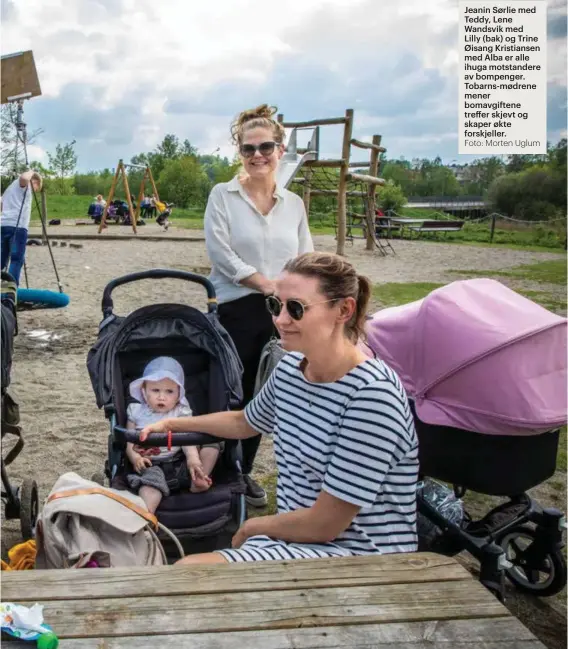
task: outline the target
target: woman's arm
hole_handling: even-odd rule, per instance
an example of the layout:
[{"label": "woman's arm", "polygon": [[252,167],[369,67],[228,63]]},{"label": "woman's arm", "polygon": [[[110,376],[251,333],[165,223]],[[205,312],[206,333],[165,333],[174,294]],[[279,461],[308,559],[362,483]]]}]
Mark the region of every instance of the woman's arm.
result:
[{"label": "woman's arm", "polygon": [[249,537],[257,535],[264,535],[287,542],[304,543],[324,543],[331,542],[347,529],[361,508],[322,491],[312,507],[299,509],[294,511],[275,515],[248,519],[237,532],[233,540],[233,547],[240,547]]},{"label": "woman's arm", "polygon": [[301,204],[302,216],[300,222],[298,233],[299,239],[298,253],[301,254],[314,251],[314,245],[309,227],[309,223],[303,202]]},{"label": "woman's arm", "polygon": [[235,284],[249,287],[264,293],[272,292],[271,282],[253,266],[246,263],[230,248],[230,233],[228,215],[219,192],[214,188],[209,196],[204,219],[204,226],[206,245],[208,255],[215,267]]},{"label": "woman's arm", "polygon": [[170,431],[175,432],[199,432],[226,439],[246,439],[256,435],[260,432],[256,430],[247,422],[243,411],[228,411],[199,416],[168,418],[145,427],[140,433],[140,441],[145,441],[151,432],[162,433]]}]

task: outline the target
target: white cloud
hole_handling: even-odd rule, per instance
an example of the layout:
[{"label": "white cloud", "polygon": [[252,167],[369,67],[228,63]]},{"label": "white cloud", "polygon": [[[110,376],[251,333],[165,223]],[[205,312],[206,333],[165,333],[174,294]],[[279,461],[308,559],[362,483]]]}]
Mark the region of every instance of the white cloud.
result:
[{"label": "white cloud", "polygon": [[35,145],[27,145],[28,157],[29,161],[37,161],[43,163],[41,164],[46,164],[48,161],[47,153],[41,146]]},{"label": "white cloud", "polygon": [[[218,0],[202,3],[182,0],[37,0],[3,1],[2,49],[4,53],[33,49],[43,93],[29,110],[37,122],[29,127],[44,127],[45,132],[37,143],[51,151],[56,142],[77,138],[80,167],[113,166],[115,160],[155,146],[168,131],[188,138],[205,153],[220,147],[223,154],[233,155],[228,142],[228,125],[236,111],[258,101],[277,101],[288,118],[305,119],[342,114],[347,106],[355,107],[356,135],[368,137],[379,128],[389,152],[410,157],[416,153],[433,156],[452,147],[455,140],[458,60],[457,43],[458,0],[285,0]],[[562,35],[562,20],[567,14],[563,0],[550,0],[549,21],[554,21],[554,39],[548,42],[548,78],[558,91],[553,97],[561,110],[566,82],[565,39]],[[402,132],[419,124],[424,134],[404,137]],[[328,134],[322,140],[330,150],[339,148]]]}]

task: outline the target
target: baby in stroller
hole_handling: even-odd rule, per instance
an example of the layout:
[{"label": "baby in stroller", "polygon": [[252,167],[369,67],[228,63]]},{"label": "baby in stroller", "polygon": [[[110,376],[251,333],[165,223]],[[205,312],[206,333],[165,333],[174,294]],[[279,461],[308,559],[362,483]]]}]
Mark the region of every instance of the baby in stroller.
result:
[{"label": "baby in stroller", "polygon": [[[208,490],[212,483],[210,476],[222,449],[222,442],[202,446],[164,447],[140,447],[128,441],[126,451],[126,455],[135,471],[126,475],[127,483],[132,490],[137,490],[150,512],[155,513],[163,497],[169,495],[172,478],[181,488],[190,486],[189,476],[191,478],[190,490],[195,493]],[[192,412],[185,395],[184,374],[181,364],[172,357],[162,356],[154,359],[147,364],[141,377],[131,382],[129,386],[129,393],[136,401],[127,407],[127,428],[131,430],[139,430],[145,426],[169,417],[191,416]]]}]

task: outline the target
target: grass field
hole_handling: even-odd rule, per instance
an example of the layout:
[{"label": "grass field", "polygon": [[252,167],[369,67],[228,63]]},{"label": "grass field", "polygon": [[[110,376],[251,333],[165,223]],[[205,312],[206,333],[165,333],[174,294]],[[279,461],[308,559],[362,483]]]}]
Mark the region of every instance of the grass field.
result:
[{"label": "grass field", "polygon": [[[536,225],[529,228],[523,227],[513,228],[510,222],[497,223],[493,245],[489,241],[489,222],[466,223],[460,232],[439,234],[423,233],[421,238],[450,243],[466,243],[470,245],[490,245],[538,251],[543,250],[552,250],[563,251],[566,234],[565,230]],[[47,195],[48,219],[74,220],[87,218],[87,212],[92,196],[73,196]],[[202,229],[204,208],[174,208],[171,220],[176,226],[191,229]],[[312,214],[310,220],[310,228],[314,234],[335,234],[334,217],[327,214]],[[404,215],[426,219],[434,217],[436,213],[422,209],[403,210]],[[39,225],[39,213],[34,205],[31,223]]]}]

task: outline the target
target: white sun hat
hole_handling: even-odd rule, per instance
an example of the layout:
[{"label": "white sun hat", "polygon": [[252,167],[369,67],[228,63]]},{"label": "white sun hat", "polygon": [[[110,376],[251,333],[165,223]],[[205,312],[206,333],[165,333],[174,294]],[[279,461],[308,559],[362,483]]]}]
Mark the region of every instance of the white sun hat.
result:
[{"label": "white sun hat", "polygon": [[178,361],[170,357],[162,356],[154,359],[148,363],[144,369],[143,376],[131,382],[129,388],[130,395],[140,403],[145,403],[142,387],[145,381],[159,381],[166,378],[175,382],[180,387],[180,394],[179,403],[184,406],[190,407],[185,395],[184,374],[182,366]]}]

